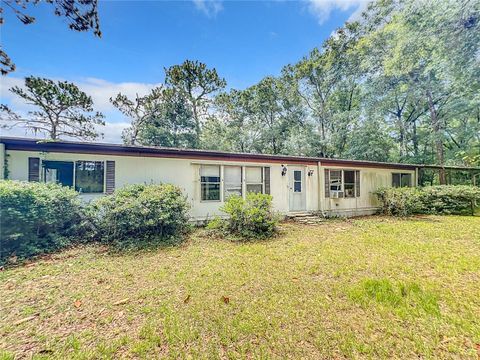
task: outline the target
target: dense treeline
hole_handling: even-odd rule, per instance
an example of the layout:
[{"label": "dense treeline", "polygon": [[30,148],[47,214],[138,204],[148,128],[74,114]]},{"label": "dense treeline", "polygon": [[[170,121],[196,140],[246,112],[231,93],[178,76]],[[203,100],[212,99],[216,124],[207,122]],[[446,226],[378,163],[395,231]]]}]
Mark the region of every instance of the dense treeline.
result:
[{"label": "dense treeline", "polygon": [[[336,30],[323,44],[296,63],[286,65],[279,76],[267,76],[258,83],[244,90],[228,89],[226,81],[215,70],[197,61],[188,61],[165,69],[165,83],[144,96],[131,99],[121,93],[111,99],[112,104],[133,121],[123,134],[124,143],[133,144],[214,149],[232,151],[319,156],[420,163],[480,165],[480,2],[447,0],[426,1],[410,0],[379,0],[370,4],[360,19]],[[74,105],[91,115],[75,116],[76,126],[73,133],[81,138],[84,131],[92,139],[91,128],[85,126],[92,119],[101,124],[100,114],[92,114],[91,99],[82,93],[83,101],[70,100],[66,107],[62,101],[67,91],[70,97],[78,95],[77,89],[70,89],[64,84],[48,84],[35,78],[27,78],[29,84],[37,84],[37,89],[29,88],[29,97],[18,88],[13,91],[27,100],[40,98],[43,102],[36,104],[42,109],[50,109],[45,103],[54,99],[67,114],[59,120],[66,126],[70,106]],[[36,112],[34,130],[48,129],[60,125],[43,115],[44,125]],[[18,123],[24,120],[3,105],[5,117]],[[445,183],[445,174],[440,173],[440,183]]]},{"label": "dense treeline", "polygon": [[216,98],[216,118],[206,120],[202,146],[209,148],[218,147],[226,150],[316,155],[374,160],[431,163],[479,163],[480,145],[480,6],[479,2],[438,1],[430,3],[414,1],[379,1],[371,5],[358,22],[348,23],[332,35],[319,49],[315,49],[297,63],[285,66],[280,77],[267,77],[255,85],[242,91],[233,90]]},{"label": "dense treeline", "polygon": [[[385,0],[372,3],[357,22],[348,23],[297,63],[286,65],[278,77],[267,76],[258,83],[246,89],[225,91],[226,83],[214,69],[208,69],[204,64],[189,61],[166,70],[166,86],[160,90],[158,113],[139,126],[137,119],[125,135],[126,141],[132,142],[131,132],[138,133],[133,142],[151,145],[196,147],[234,151],[337,157],[386,161],[447,164],[480,164],[480,3],[476,1],[449,1]],[[181,95],[171,99],[170,92]]]}]

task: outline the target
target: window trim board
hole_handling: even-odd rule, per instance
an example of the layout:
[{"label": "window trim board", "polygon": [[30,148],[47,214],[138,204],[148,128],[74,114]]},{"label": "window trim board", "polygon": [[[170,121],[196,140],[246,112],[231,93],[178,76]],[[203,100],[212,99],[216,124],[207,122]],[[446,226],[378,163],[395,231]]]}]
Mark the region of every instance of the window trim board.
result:
[{"label": "window trim board", "polygon": [[[262,194],[266,194],[266,188],[265,169],[268,168],[270,169],[269,187],[271,193],[271,166],[255,165],[243,165],[227,163],[228,164],[210,163],[207,162],[203,163],[191,163],[194,165],[198,166],[197,178],[193,181],[200,184],[195,187],[199,189],[199,203],[221,202],[225,202],[225,185],[224,170],[225,166],[230,167],[241,167],[241,180],[242,198],[245,199],[247,192],[247,185],[262,185]],[[202,200],[202,187],[201,174],[201,170],[202,166],[216,166],[220,167],[220,200]],[[247,167],[259,168],[261,169],[262,181],[261,183],[247,183],[246,178]]]},{"label": "window trim board", "polygon": [[[332,194],[336,190],[331,190],[331,171],[337,171],[341,172],[341,190],[337,192],[342,193],[342,196],[334,199],[342,198],[343,199],[355,199],[361,197],[361,170],[353,168],[324,168],[324,197],[328,199],[333,199]],[[353,189],[355,195],[352,197],[345,197],[345,171],[350,171],[354,173],[354,178]]]}]

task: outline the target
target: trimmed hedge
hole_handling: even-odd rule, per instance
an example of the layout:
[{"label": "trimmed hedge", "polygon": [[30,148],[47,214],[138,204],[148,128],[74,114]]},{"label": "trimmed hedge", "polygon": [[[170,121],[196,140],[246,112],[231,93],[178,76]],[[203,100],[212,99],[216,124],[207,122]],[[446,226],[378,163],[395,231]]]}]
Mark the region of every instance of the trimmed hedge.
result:
[{"label": "trimmed hedge", "polygon": [[381,189],[375,192],[382,205],[382,212],[387,215],[398,216],[407,216],[415,214],[443,214],[474,215],[475,211],[475,203],[480,203],[480,187],[461,185],[456,186],[452,185],[443,185],[441,186],[433,186],[421,188],[387,188]]},{"label": "trimmed hedge", "polygon": [[159,185],[130,185],[117,190],[112,195],[103,197],[91,203],[88,208],[88,212],[97,231],[96,237],[101,241],[121,247],[138,247],[150,243],[169,243],[179,241],[189,228],[189,218],[188,213],[189,207],[186,198],[178,187],[168,184]]},{"label": "trimmed hedge", "polygon": [[223,219],[218,217],[213,220],[207,225],[207,229],[213,230],[219,232],[223,235],[238,237],[245,240],[256,239],[265,239],[273,236],[276,232],[279,218],[272,210],[272,198],[270,195],[255,193],[248,193],[245,200],[239,196],[230,196],[220,210],[227,214],[229,218]]},{"label": "trimmed hedge", "polygon": [[0,263],[5,263],[9,257],[26,258],[39,254],[57,250],[70,244],[75,237],[79,235],[83,223],[82,206],[77,191],[54,184],[1,180],[0,185]]}]

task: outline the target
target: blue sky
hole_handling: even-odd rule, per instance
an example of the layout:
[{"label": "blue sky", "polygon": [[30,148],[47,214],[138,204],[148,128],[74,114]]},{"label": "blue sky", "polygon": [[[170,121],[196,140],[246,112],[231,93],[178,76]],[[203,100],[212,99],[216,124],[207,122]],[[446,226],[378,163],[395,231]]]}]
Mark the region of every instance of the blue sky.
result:
[{"label": "blue sky", "polygon": [[[20,23],[9,10],[5,9],[5,22],[1,30],[1,44],[17,65],[17,71],[1,79],[0,93],[3,103],[7,103],[19,111],[25,111],[26,107],[6,90],[11,86],[22,83],[22,78],[31,75],[74,81],[94,98],[98,108],[106,114],[109,129],[104,141],[120,141],[119,134],[128,121],[109,105],[108,98],[121,91],[127,94],[146,93],[150,88],[163,81],[163,68],[182,62],[186,59],[199,60],[216,69],[227,81],[229,87],[244,88],[254,84],[267,75],[278,75],[284,65],[297,61],[314,47],[318,46],[338,27],[365,5],[365,0],[260,1],[213,1],[195,0],[191,1],[100,1],[99,10],[102,38],[95,38],[92,33],[78,33],[67,29],[65,20],[53,16],[52,7],[45,4],[27,9],[30,14],[36,17],[36,23],[26,26]],[[22,130],[14,129],[10,133],[23,135]]]}]

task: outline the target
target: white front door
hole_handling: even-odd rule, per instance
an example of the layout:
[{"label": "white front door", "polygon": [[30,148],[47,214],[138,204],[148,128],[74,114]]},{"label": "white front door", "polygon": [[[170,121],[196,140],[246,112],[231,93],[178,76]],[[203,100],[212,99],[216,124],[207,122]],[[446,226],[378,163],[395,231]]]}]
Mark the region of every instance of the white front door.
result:
[{"label": "white front door", "polygon": [[306,211],[306,199],[305,176],[305,167],[288,167],[289,179],[289,207],[290,211]]}]

